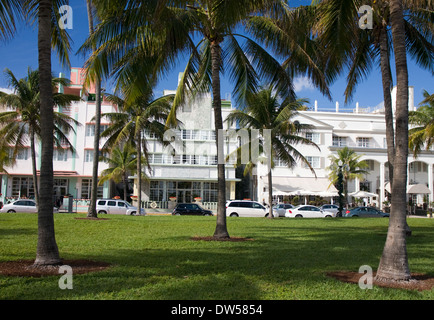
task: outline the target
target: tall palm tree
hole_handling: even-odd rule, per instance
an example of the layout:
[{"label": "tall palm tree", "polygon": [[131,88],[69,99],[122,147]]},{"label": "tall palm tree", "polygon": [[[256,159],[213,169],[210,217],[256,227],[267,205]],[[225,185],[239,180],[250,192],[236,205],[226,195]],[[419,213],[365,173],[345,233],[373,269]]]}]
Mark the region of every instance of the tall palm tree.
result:
[{"label": "tall palm tree", "polygon": [[[434,94],[430,95],[425,89],[422,95],[426,98],[419,104],[421,105],[416,111],[409,111],[409,123],[414,126],[409,130],[409,146],[412,151],[413,149],[413,155],[416,159],[417,156],[424,147],[427,151],[433,145],[434,141]],[[426,105],[422,105],[421,104],[427,103]]]},{"label": "tall palm tree", "polygon": [[332,184],[336,185],[338,182],[339,173],[342,172],[343,183],[343,187],[345,198],[345,202],[347,205],[348,195],[348,182],[357,178],[363,178],[364,175],[368,173],[367,169],[369,165],[366,161],[359,159],[363,156],[358,154],[353,150],[345,147],[337,151],[337,156],[332,155],[328,157],[330,158],[331,164],[327,169],[330,171],[329,178]]},{"label": "tall palm tree", "polygon": [[[350,101],[359,82],[365,79],[374,66],[381,70],[385,113],[387,149],[390,168],[389,173],[389,181],[393,186],[393,167],[395,151],[395,134],[394,130],[391,91],[393,83],[390,61],[392,55],[391,16],[389,1],[322,0],[317,2],[318,21],[316,27],[320,41],[329,52],[325,55],[329,61],[328,65],[332,66],[329,70],[333,70],[333,74],[337,72],[348,71],[347,80],[347,86],[345,92],[345,102]],[[402,2],[406,9],[404,22],[405,26],[405,34],[408,52],[421,67],[434,72],[434,53],[433,34],[434,26],[432,16],[429,9],[429,4],[425,1],[407,0]],[[372,29],[360,29],[359,24],[359,16],[358,9],[363,5],[368,5],[372,8],[373,18],[373,24]]]},{"label": "tall palm tree", "polygon": [[406,247],[406,198],[408,147],[408,75],[406,49],[405,26],[403,1],[399,0],[390,0],[390,15],[392,34],[394,47],[395,65],[397,82],[396,110],[395,115],[396,119],[395,138],[396,143],[393,173],[394,179],[392,187],[391,216],[390,214],[388,232],[382,255],[377,272],[376,279],[379,281],[408,281],[411,277]]},{"label": "tall palm tree", "polygon": [[[95,78],[95,118],[94,150],[92,172],[92,182],[91,197],[90,204],[88,208],[88,217],[97,217],[96,206],[97,196],[97,192],[99,157],[101,119],[101,102],[102,98],[101,91],[101,77],[97,75]],[[88,19],[89,28],[89,32],[91,35],[94,31],[94,23],[95,11],[91,0],[86,0]]]},{"label": "tall palm tree", "polygon": [[[142,154],[146,160],[148,157],[148,144],[143,131],[148,130],[154,134],[160,141],[164,143],[164,133],[166,129],[165,124],[170,111],[174,96],[172,95],[167,95],[154,99],[152,88],[148,88],[147,93],[140,96],[133,100],[123,99],[115,95],[107,94],[107,100],[112,102],[119,107],[120,112],[110,113],[105,113],[102,116],[107,118],[111,124],[102,134],[102,137],[108,138],[103,149],[110,149],[114,147],[128,142],[137,149],[137,186],[138,192],[137,197],[139,209],[141,205],[142,175],[138,173],[143,173],[142,164]],[[147,168],[150,170],[149,163]]]},{"label": "tall palm tree", "polygon": [[[110,157],[103,156],[99,159],[105,161],[109,162],[109,167],[101,172],[100,177],[98,184],[101,185],[106,181],[111,180],[117,183],[122,182],[124,185],[124,200],[127,200],[127,195],[128,175],[136,172],[138,159],[137,156],[137,151],[128,143],[124,144],[123,148],[117,147],[112,148],[110,153]],[[142,179],[147,179],[146,175],[142,174]],[[143,157],[142,162],[146,161]]]},{"label": "tall palm tree", "polygon": [[54,126],[53,107],[52,86],[51,63],[51,42],[52,26],[51,22],[52,10],[52,2],[49,0],[40,0],[38,3],[38,54],[40,97],[41,141],[42,141],[41,161],[40,178],[40,196],[38,210],[38,237],[36,257],[33,265],[53,265],[61,263],[59,252],[55,237],[52,196],[53,192],[53,147],[54,139],[53,134]]},{"label": "tall palm tree", "polygon": [[[311,70],[312,64],[304,62],[303,67],[287,70],[251,37],[247,36],[251,30],[245,28],[246,34],[236,33],[242,30],[245,22],[253,16],[261,16],[268,11],[273,17],[279,14],[285,15],[288,11],[285,3],[279,0],[201,1],[172,1],[158,0],[147,2],[146,7],[139,1],[116,0],[109,5],[106,1],[97,1],[98,10],[104,12],[102,22],[83,47],[88,49],[95,45],[98,49],[87,62],[87,68],[101,74],[114,76],[118,88],[124,87],[129,90],[128,96],[132,98],[139,93],[141,86],[128,86],[130,82],[144,84],[157,75],[163,75],[175,65],[179,57],[190,56],[178,88],[173,110],[168,123],[172,124],[178,106],[185,102],[185,92],[212,92],[215,126],[217,133],[222,127],[220,87],[220,75],[227,70],[229,77],[234,83],[234,96],[238,102],[243,100],[247,91],[254,91],[260,81],[279,81],[278,87],[287,88],[287,94],[294,97],[291,74],[308,72],[312,77],[317,74]],[[218,163],[218,187],[219,191],[217,221],[214,237],[219,238],[229,237],[226,225],[224,163]],[[218,157],[223,154],[222,144],[217,138],[216,143]]]},{"label": "tall palm tree", "polygon": [[[9,81],[9,85],[13,89],[14,93],[8,94],[0,91],[0,103],[15,110],[7,111],[0,113],[0,122],[3,126],[0,130],[0,138],[5,148],[15,144],[13,153],[14,158],[19,150],[30,140],[30,146],[32,163],[33,181],[35,193],[35,200],[39,204],[39,197],[37,177],[35,139],[41,140],[40,99],[39,72],[37,70],[33,71],[29,67],[27,76],[25,78],[18,80],[10,69],[6,69],[5,73]],[[80,125],[78,121],[60,112],[54,112],[54,142],[59,149],[63,151],[64,145],[74,153],[75,151],[67,136],[69,132],[74,131],[73,125]],[[79,96],[71,95],[57,92],[53,94],[53,101],[54,105],[65,108],[69,107],[71,102],[80,100]],[[69,80],[62,78],[58,78],[52,77],[52,88],[54,92],[57,87],[69,85]]]},{"label": "tall palm tree", "polygon": [[[296,100],[286,97],[284,93],[272,86],[262,88],[257,94],[250,92],[246,94],[246,101],[242,110],[235,110],[230,113],[226,120],[229,124],[237,123],[241,128],[254,129],[260,134],[256,138],[252,132],[249,143],[250,148],[256,143],[253,139],[257,139],[259,153],[266,157],[267,165],[268,188],[269,218],[273,218],[272,205],[272,169],[277,158],[289,167],[293,167],[300,161],[306,164],[314,173],[313,169],[305,157],[297,150],[295,146],[301,144],[312,145],[319,149],[317,145],[309,139],[305,138],[302,134],[310,130],[311,126],[294,121],[297,112],[307,100]],[[250,159],[251,163],[249,167],[260,159]]]},{"label": "tall palm tree", "polygon": [[[248,0],[238,1],[153,1],[144,6],[138,1],[127,1],[117,0],[117,9],[109,6],[104,7],[104,2],[99,3],[106,13],[103,21],[85,46],[90,47],[93,43],[97,43],[98,50],[88,62],[88,67],[102,73],[114,75],[117,80],[118,86],[130,89],[128,96],[133,98],[141,86],[130,87],[127,83],[140,81],[143,85],[156,75],[161,75],[174,66],[179,57],[189,53],[190,57],[178,87],[177,95],[168,124],[173,125],[177,107],[185,101],[185,91],[212,91],[215,126],[216,131],[222,128],[220,85],[220,74],[225,66],[229,70],[231,79],[236,83],[234,92],[236,97],[241,98],[246,89],[254,89],[260,76],[268,79],[278,78],[292,93],[290,78],[277,62],[259,45],[243,35],[237,35],[235,31],[249,15],[262,9],[271,4],[280,5],[280,1],[265,0],[257,1]],[[225,212],[225,188],[224,163],[218,163],[218,185],[219,189],[217,223],[214,236],[218,238],[228,237]],[[216,144],[218,156],[223,154],[222,146],[217,139]],[[202,38],[198,43],[193,39],[197,34]],[[244,46],[238,41],[238,37],[245,41]],[[259,65],[257,74],[254,67]]]}]

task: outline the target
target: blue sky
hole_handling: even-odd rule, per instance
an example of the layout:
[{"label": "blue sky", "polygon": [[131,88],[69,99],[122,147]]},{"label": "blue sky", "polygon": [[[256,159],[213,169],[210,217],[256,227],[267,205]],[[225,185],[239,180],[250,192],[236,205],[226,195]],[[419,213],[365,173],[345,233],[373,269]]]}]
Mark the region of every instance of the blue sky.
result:
[{"label": "blue sky", "polygon": [[[380,69],[373,69],[370,73],[368,78],[359,84],[355,92],[353,101],[347,105],[344,104],[344,92],[346,84],[345,75],[339,79],[330,87],[333,100],[329,100],[310,84],[309,80],[303,77],[295,79],[295,85],[298,97],[309,99],[311,106],[316,99],[320,109],[333,109],[337,100],[341,108],[355,108],[355,103],[359,102],[360,107],[374,107],[383,101]],[[3,70],[8,67],[18,78],[25,77],[28,68],[37,69],[37,30],[33,27],[26,25],[20,25],[14,38],[0,44],[0,90],[8,86]],[[70,56],[72,67],[81,67],[86,58],[75,54],[77,50],[86,38],[88,34],[87,14],[85,0],[73,0],[69,3],[73,9],[73,29],[68,31],[74,42]],[[421,69],[415,65],[413,60],[409,59],[409,85],[414,86],[415,106],[423,99],[422,92],[425,88],[430,94],[434,93],[434,79],[430,72]],[[181,62],[167,78],[162,80],[156,91],[156,96],[161,95],[164,89],[175,90],[179,73],[183,70],[185,63]],[[53,54],[53,73],[57,75],[62,72],[69,78],[69,70],[61,67],[56,56]],[[223,99],[232,93],[232,85],[223,79],[221,93]],[[293,0],[292,5],[307,5],[311,1]]]}]

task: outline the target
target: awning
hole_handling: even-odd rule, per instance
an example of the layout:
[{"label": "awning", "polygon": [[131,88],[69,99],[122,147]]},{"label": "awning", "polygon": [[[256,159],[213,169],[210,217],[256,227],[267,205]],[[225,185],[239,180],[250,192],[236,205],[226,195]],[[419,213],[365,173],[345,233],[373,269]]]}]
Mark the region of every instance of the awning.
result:
[{"label": "awning", "polygon": [[378,197],[378,194],[372,193],[365,191],[356,191],[358,192],[349,193],[350,196],[357,198],[361,198],[374,197]]},{"label": "awning", "polygon": [[[328,178],[316,178],[286,177],[273,177],[272,183],[273,185],[273,195],[316,195],[326,197],[338,196],[337,190]],[[261,177],[264,181],[264,187],[268,188],[268,184],[267,177]]]},{"label": "awning", "polygon": [[430,189],[424,184],[416,184],[414,185],[410,185],[408,188],[408,189],[407,193],[412,194],[427,194],[431,193]]}]

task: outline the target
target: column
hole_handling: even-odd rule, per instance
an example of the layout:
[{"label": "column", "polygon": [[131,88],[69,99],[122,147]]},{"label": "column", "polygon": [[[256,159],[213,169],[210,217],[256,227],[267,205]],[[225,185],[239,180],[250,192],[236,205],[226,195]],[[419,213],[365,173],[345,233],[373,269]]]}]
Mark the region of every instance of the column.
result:
[{"label": "column", "polygon": [[385,195],[385,164],[384,162],[380,162],[380,189],[379,202],[379,206],[382,211],[383,207],[383,203],[385,200],[384,193]]},{"label": "column", "polygon": [[430,191],[429,200],[429,202],[434,202],[434,189],[433,172],[433,164],[431,163],[429,164],[428,165],[428,183]]}]

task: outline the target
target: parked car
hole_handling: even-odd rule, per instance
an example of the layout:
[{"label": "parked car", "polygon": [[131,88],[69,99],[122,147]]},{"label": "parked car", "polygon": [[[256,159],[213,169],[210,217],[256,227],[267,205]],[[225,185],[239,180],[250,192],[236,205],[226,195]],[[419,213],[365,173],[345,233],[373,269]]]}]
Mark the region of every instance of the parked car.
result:
[{"label": "parked car", "polygon": [[301,217],[310,218],[315,218],[332,217],[336,217],[336,214],[332,212],[328,211],[324,211],[322,210],[318,207],[310,205],[300,205],[293,208],[289,209],[286,210],[285,217],[298,218],[303,218]]},{"label": "parked car", "polygon": [[380,210],[373,207],[368,207],[362,206],[364,207],[357,207],[350,210],[346,210],[344,214],[342,215],[345,217],[389,217],[389,213],[385,213]]},{"label": "parked car", "polygon": [[339,206],[332,204],[325,204],[319,207],[319,208],[324,211],[326,211],[333,212],[335,215],[336,216],[339,210]]},{"label": "parked car", "polygon": [[274,206],[273,209],[274,216],[285,217],[285,214],[286,210],[295,207],[291,204],[278,204]]},{"label": "parked car", "polygon": [[[8,204],[5,204],[0,211],[0,212],[5,213],[3,212],[12,213],[18,212],[21,213],[37,213],[37,209],[35,200],[27,199],[20,199]],[[54,206],[53,211],[54,212],[58,213],[58,208]]]},{"label": "parked car", "polygon": [[179,203],[181,204],[177,204],[172,212],[172,215],[194,215],[213,216],[212,211],[204,209],[200,206],[198,204],[192,203]]},{"label": "parked car", "polygon": [[[246,200],[233,200],[226,203],[226,215],[232,217],[264,217],[268,215],[268,209],[258,202],[254,201]],[[276,214],[273,215],[276,217]]]},{"label": "parked car", "polygon": [[[137,207],[133,206],[127,202],[123,200],[115,199],[98,199],[96,208],[97,214],[115,214],[136,215],[137,213]],[[142,207],[141,209],[141,213],[140,214],[144,215],[145,213],[144,209]]]}]

